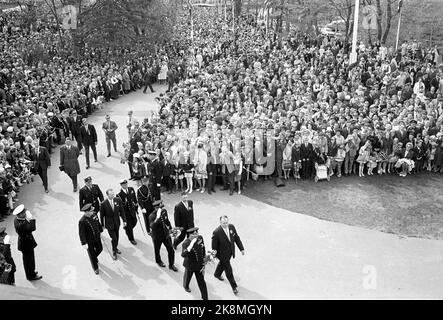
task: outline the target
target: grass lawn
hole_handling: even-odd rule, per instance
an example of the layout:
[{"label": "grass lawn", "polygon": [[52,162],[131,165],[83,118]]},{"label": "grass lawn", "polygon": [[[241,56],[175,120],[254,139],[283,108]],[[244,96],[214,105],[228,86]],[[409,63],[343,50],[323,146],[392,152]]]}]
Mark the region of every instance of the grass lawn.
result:
[{"label": "grass lawn", "polygon": [[408,175],[405,179],[397,175],[367,176],[360,178],[356,176],[338,178],[334,175],[329,182],[325,180],[319,182],[298,180],[296,184],[294,179],[285,181],[286,187],[275,188],[273,180],[263,181],[261,177],[258,181],[250,181],[242,194],[259,201],[295,212],[312,216],[321,219],[397,234],[401,236],[416,237],[435,239],[443,239],[443,174],[423,173],[416,175]]}]

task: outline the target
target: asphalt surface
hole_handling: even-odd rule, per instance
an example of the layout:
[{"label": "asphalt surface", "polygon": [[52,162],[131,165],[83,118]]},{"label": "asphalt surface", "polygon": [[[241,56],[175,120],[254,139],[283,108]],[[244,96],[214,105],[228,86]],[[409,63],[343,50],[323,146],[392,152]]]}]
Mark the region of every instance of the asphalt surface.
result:
[{"label": "asphalt surface", "polygon": [[[206,278],[210,299],[305,299],[309,298],[330,299],[340,298],[361,299],[418,299],[443,297],[442,241],[402,237],[373,230],[326,221],[278,208],[242,195],[229,196],[226,192],[218,191],[213,195],[194,193],[189,197],[194,201],[196,223],[209,250],[212,231],[217,227],[220,214],[227,214],[235,225],[246,249],[245,257],[239,254],[233,262],[234,274],[239,286],[239,296],[234,296],[227,281],[221,282],[213,277],[215,266],[207,266]],[[33,214],[37,221],[36,242],[36,266],[43,279],[32,283],[25,279],[21,256],[17,249],[17,237],[14,230],[12,216],[5,222],[12,239],[13,255],[17,264],[16,287],[11,290],[0,290],[0,299],[79,299],[201,299],[195,279],[191,281],[191,293],[186,293],[182,287],[183,267],[179,250],[175,256],[178,274],[155,265],[152,241],[143,235],[139,226],[134,230],[138,246],[132,246],[121,229],[119,250],[123,251],[116,262],[111,259],[105,248],[99,258],[101,271],[100,275],[94,275],[85,250],[81,247],[78,235],[78,221],[82,215],[78,209],[78,193],[73,193],[70,179],[58,170],[59,156],[58,151],[52,157],[53,164],[49,171],[50,193],[46,195],[38,176],[34,183],[23,187],[18,197]],[[122,151],[121,144],[128,138],[125,123],[127,112],[132,109],[139,121],[157,107],[154,101],[156,94],[144,94],[139,91],[107,104],[104,108],[89,118],[96,127],[99,137],[98,147],[99,161],[86,170],[84,155],[80,157],[81,172],[78,179],[81,184],[85,176],[90,175],[103,191],[109,188],[119,191],[118,181],[129,176],[127,165],[120,164],[120,155],[114,154],[107,159],[104,135],[100,128],[106,113],[120,126],[117,132],[118,149]],[[173,207],[179,200],[179,194],[166,195],[162,196],[172,220]],[[106,230],[103,235],[106,245],[110,248],[110,240]],[[167,262],[166,250],[162,247],[163,262]],[[266,200],[266,193],[261,200]]]}]

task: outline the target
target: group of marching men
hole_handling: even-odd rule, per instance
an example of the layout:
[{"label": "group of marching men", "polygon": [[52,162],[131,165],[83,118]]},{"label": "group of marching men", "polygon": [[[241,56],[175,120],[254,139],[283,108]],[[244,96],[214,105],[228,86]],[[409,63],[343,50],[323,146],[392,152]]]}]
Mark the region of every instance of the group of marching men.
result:
[{"label": "group of marching men", "polygon": [[[184,260],[183,265],[185,269],[183,280],[183,285],[186,292],[191,292],[189,286],[191,278],[195,274],[202,298],[207,301],[208,295],[204,274],[205,265],[216,258],[219,260],[214,276],[223,282],[222,272],[224,271],[235,295],[239,292],[233,274],[230,259],[235,257],[235,244],[244,256],[244,248],[235,228],[224,214],[220,219],[220,226],[213,232],[212,241],[212,251],[206,251],[203,238],[198,232],[199,228],[195,227],[193,202],[187,198],[188,194],[183,191],[181,201],[174,207],[174,216],[175,228],[170,222],[163,202],[152,193],[148,177],[142,177],[142,184],[137,191],[128,186],[127,179],[120,181],[121,189],[117,195],[112,189],[106,190],[106,200],[98,184],[92,184],[92,178],[89,176],[84,179],[86,185],[79,190],[79,205],[83,215],[79,222],[79,233],[81,244],[87,251],[94,272],[99,275],[98,256],[103,250],[103,243],[114,261],[121,252],[118,248],[121,220],[130,244],[137,245],[133,231],[138,221],[144,235],[151,236],[153,243],[156,263],[161,267],[166,267],[160,256],[160,248],[163,243],[168,253],[168,265],[170,270],[177,272],[177,268],[174,264],[175,255],[178,245],[182,243],[182,256]],[[112,245],[112,253],[100,236],[104,229],[107,229]],[[139,215],[139,207],[143,217],[143,223]]]}]

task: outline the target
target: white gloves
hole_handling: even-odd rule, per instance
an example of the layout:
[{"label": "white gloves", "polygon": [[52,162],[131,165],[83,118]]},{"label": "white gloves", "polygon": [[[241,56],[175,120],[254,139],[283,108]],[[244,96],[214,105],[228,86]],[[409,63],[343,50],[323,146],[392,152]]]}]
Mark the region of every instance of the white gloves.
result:
[{"label": "white gloves", "polygon": [[3,241],[5,245],[8,244],[10,244],[10,237],[11,236],[7,235],[5,236]]},{"label": "white gloves", "polygon": [[187,251],[191,251],[193,247],[197,240],[197,238],[193,238],[195,239],[191,240],[191,242],[187,249]]},{"label": "white gloves", "polygon": [[32,215],[28,209],[26,212],[26,219],[28,220],[32,219]]},{"label": "white gloves", "polygon": [[161,214],[162,209],[160,207],[157,211],[157,218],[159,218]]},{"label": "white gloves", "polygon": [[146,213],[146,209],[142,209],[142,213]]},{"label": "white gloves", "polygon": [[162,184],[158,184],[157,182],[157,187],[160,187],[161,185]]}]

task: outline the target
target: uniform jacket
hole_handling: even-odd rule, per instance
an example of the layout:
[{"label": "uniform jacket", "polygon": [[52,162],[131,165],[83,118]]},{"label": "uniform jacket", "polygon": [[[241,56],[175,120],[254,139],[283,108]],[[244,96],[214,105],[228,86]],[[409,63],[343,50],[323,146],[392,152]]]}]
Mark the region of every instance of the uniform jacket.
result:
[{"label": "uniform jacket", "polygon": [[71,145],[70,149],[68,150],[67,146],[65,145],[61,147],[60,152],[60,165],[65,167],[64,168],[64,172],[71,176],[78,175],[80,172],[80,168],[78,160],[79,153],[79,149],[75,146]]},{"label": "uniform jacket", "polygon": [[216,257],[221,261],[228,261],[231,257],[235,258],[235,243],[241,251],[245,250],[239,236],[238,235],[234,225],[230,224],[229,223],[228,228],[230,237],[229,240],[221,225],[213,232],[212,239],[212,249],[217,251]]},{"label": "uniform jacket", "polygon": [[127,190],[127,194],[122,188],[121,190],[117,196],[122,200],[123,206],[126,215],[130,215],[135,218],[136,218],[137,205],[138,205],[135,191],[132,187],[128,187]]},{"label": "uniform jacket", "polygon": [[174,219],[175,227],[182,227],[185,233],[188,229],[195,227],[194,226],[194,220],[193,201],[189,200],[188,201],[187,200],[188,204],[189,211],[185,206],[182,201],[176,205],[174,209]]},{"label": "uniform jacket", "polygon": [[200,235],[201,243],[199,244],[199,240],[194,244],[193,248],[189,251],[187,249],[191,243],[191,239],[189,238],[184,241],[182,245],[182,256],[184,259],[183,265],[186,270],[193,271],[199,271],[203,268],[204,264],[204,260],[206,255],[206,251],[203,239]]},{"label": "uniform jacket", "polygon": [[114,211],[111,206],[109,198],[103,201],[100,207],[100,219],[102,227],[104,227],[109,230],[118,229],[120,226],[120,217],[126,224],[126,218],[124,210],[122,201],[117,197],[113,198],[114,204]]},{"label": "uniform jacket", "polygon": [[312,161],[313,159],[313,147],[311,143],[308,143],[307,148],[304,143],[303,142],[300,148],[300,154],[301,160]]},{"label": "uniform jacket", "polygon": [[89,244],[87,245],[92,245],[95,243],[100,242],[100,233],[104,231],[101,225],[97,216],[93,214],[93,216],[89,218],[84,215],[79,221],[79,233],[80,241],[82,245]]},{"label": "uniform jacket", "polygon": [[33,219],[29,221],[25,219],[24,220],[16,218],[14,222],[15,229],[18,235],[18,250],[23,252],[34,249],[37,245],[37,244],[31,232],[36,231],[35,220]]},{"label": "uniform jacket", "polygon": [[154,208],[152,198],[150,191],[148,187],[144,185],[142,185],[137,191],[137,195],[138,203],[141,209],[145,209],[148,215],[149,214],[154,210]]},{"label": "uniform jacket", "polygon": [[103,193],[102,192],[97,184],[92,184],[90,189],[86,186],[82,187],[79,192],[79,206],[80,210],[85,204],[91,203],[94,207],[94,212],[98,212],[100,208],[100,204],[104,199]]},{"label": "uniform jacket", "polygon": [[155,184],[161,184],[161,182],[163,174],[163,167],[159,159],[156,159],[150,164],[149,169],[150,175],[152,179],[152,183]]},{"label": "uniform jacket", "polygon": [[159,220],[155,221],[157,217],[157,210],[152,211],[152,212],[149,216],[149,222],[152,234],[151,235],[153,240],[160,240],[167,239],[169,235],[169,230],[173,228],[172,227],[170,222],[168,218],[167,211],[163,208]]}]

